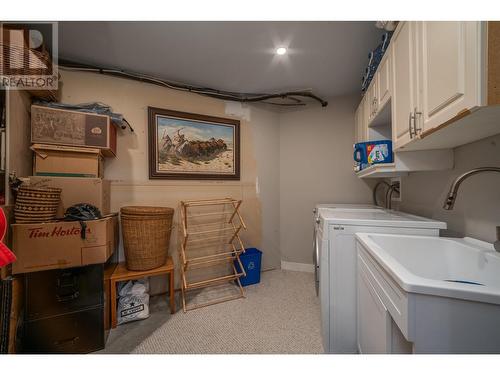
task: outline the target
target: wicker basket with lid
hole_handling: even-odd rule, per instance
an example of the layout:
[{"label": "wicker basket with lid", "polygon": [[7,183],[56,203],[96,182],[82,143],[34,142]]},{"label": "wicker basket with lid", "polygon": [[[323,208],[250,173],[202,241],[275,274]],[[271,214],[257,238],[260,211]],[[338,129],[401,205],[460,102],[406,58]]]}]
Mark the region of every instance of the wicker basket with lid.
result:
[{"label": "wicker basket with lid", "polygon": [[136,271],[143,271],[159,267],[165,264],[167,258],[173,219],[174,208],[165,207],[134,206],[121,207],[121,219],[123,242],[127,268]]}]

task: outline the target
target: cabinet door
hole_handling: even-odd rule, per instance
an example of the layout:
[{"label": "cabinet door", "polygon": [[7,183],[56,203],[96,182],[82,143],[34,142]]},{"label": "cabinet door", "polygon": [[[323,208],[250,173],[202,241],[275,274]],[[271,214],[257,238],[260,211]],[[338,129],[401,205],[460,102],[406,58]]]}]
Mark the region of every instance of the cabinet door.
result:
[{"label": "cabinet door", "polygon": [[365,96],[365,99],[367,103],[366,107],[368,110],[366,114],[365,115],[367,120],[367,124],[368,126],[373,117],[373,91],[375,76],[372,80]]},{"label": "cabinet door", "polygon": [[332,308],[332,312],[330,316],[330,327],[332,334],[330,343],[331,351],[339,354],[344,353],[356,353],[357,348],[356,323],[356,256],[357,258],[355,238],[356,227],[340,225],[330,225],[330,283],[331,287],[330,294],[330,300]]},{"label": "cabinet door", "polygon": [[368,121],[367,125],[369,125],[371,121],[375,118],[377,109],[378,98],[377,97],[377,89],[378,85],[377,84],[378,74],[376,73],[373,78],[371,83],[370,84],[368,91],[369,109]]},{"label": "cabinet door", "polygon": [[480,54],[480,22],[442,21],[444,22],[419,22],[419,69],[421,105],[419,110],[422,114],[417,117],[418,125],[425,131],[436,127],[456,116],[460,112],[472,108],[480,104],[478,63]]},{"label": "cabinet door", "polygon": [[362,142],[361,136],[362,136],[361,130],[363,122],[363,111],[364,103],[362,100],[355,113],[355,120],[354,139],[354,143]]},{"label": "cabinet door", "polygon": [[362,101],[362,102],[359,107],[360,109],[358,128],[358,137],[359,141],[357,142],[363,142],[368,141],[367,134],[368,123],[367,118],[367,111],[365,103],[367,99],[365,95]]},{"label": "cabinet door", "polygon": [[391,50],[387,50],[385,55],[380,64],[377,70],[377,94],[376,96],[378,100],[377,111],[381,111],[391,97],[391,82],[392,84],[391,75],[391,61],[392,63],[391,54]]},{"label": "cabinet door", "polygon": [[412,114],[417,103],[417,71],[415,55],[416,55],[416,22],[403,22],[396,30],[391,42],[392,46],[392,62],[393,66],[392,89],[392,116],[393,138],[393,148],[397,149],[402,147],[409,142],[415,137],[412,128]]},{"label": "cabinet door", "polygon": [[368,141],[368,126],[370,119],[371,107],[370,103],[369,92],[366,92],[364,97],[363,100],[363,117],[362,125],[360,130],[361,138],[359,138],[363,141]]},{"label": "cabinet door", "polygon": [[373,287],[368,279],[362,266],[362,260],[358,256],[358,261],[357,298],[358,296],[357,317],[358,325],[357,330],[358,350],[364,354],[379,354],[390,353],[391,332],[390,331],[390,315]]}]

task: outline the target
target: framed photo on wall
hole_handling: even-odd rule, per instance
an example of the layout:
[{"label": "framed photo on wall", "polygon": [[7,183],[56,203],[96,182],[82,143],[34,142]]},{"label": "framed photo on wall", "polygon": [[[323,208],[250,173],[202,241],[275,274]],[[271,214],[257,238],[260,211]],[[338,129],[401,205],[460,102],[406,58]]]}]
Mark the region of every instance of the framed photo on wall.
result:
[{"label": "framed photo on wall", "polygon": [[148,107],[149,129],[149,179],[181,179],[240,180],[240,122],[237,120]]}]

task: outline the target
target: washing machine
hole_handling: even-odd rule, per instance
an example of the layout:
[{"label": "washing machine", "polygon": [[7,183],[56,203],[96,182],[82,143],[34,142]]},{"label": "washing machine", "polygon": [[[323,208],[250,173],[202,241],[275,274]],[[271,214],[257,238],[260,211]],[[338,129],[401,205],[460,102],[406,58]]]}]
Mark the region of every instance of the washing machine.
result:
[{"label": "washing machine", "polygon": [[378,207],[366,205],[359,206],[335,205],[328,207],[318,205],[315,216],[315,252],[317,252],[317,267],[318,287],[321,309],[321,326],[323,345],[326,353],[357,353],[356,294],[356,266],[357,262],[355,240],[355,233],[393,233],[413,235],[439,236],[439,231],[446,228],[446,223],[397,211],[389,210]]},{"label": "washing machine", "polygon": [[382,208],[374,205],[366,204],[346,204],[340,203],[336,204],[326,203],[317,204],[313,210],[313,242],[312,247],[313,257],[313,261],[315,277],[315,283],[316,295],[319,296],[319,246],[316,240],[317,238],[316,234],[317,232],[316,228],[319,221],[319,210],[320,208],[333,210],[338,211],[365,210],[382,210]]}]

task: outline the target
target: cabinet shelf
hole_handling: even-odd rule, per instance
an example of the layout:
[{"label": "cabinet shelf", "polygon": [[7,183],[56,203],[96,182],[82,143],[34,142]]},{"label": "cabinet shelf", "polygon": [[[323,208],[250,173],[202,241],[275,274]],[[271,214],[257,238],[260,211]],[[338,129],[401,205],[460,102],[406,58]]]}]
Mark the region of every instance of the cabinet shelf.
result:
[{"label": "cabinet shelf", "polygon": [[390,98],[383,106],[383,107],[378,110],[376,114],[373,118],[368,124],[368,128],[373,128],[389,126],[390,127],[392,122],[391,115],[391,105]]},{"label": "cabinet shelf", "polygon": [[444,149],[442,150],[427,150],[426,152],[412,151],[398,152],[394,153],[394,163],[375,164],[356,173],[359,178],[388,178],[406,176],[409,172],[447,170],[453,168],[453,149]]},{"label": "cabinet shelf", "polygon": [[387,163],[385,164],[375,164],[356,173],[359,178],[390,178],[395,177],[406,176],[409,172],[401,171],[396,170],[396,163]]}]

